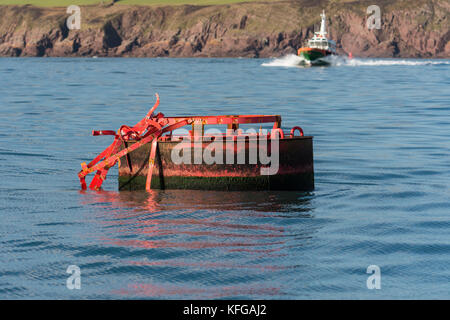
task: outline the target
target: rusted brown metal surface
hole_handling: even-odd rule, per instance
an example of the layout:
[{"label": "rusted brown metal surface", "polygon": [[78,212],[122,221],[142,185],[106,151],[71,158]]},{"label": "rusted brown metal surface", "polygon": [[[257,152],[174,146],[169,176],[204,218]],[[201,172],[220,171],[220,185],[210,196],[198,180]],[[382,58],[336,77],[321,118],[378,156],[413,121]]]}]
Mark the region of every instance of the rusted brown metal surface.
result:
[{"label": "rusted brown metal surface", "polygon": [[[279,139],[279,163],[278,172],[273,175],[261,175],[261,168],[267,166],[260,163],[259,156],[256,164],[250,164],[248,160],[252,145],[248,139],[245,143],[245,155],[246,163],[237,165],[238,141],[233,142],[233,146],[223,144],[223,164],[207,164],[203,161],[199,164],[194,164],[194,156],[192,152],[190,164],[175,164],[171,158],[172,150],[180,141],[159,141],[157,147],[151,187],[153,189],[189,189],[224,190],[312,190],[314,186],[313,151],[313,140],[311,136],[304,136],[300,137]],[[150,145],[148,144],[128,155],[131,161],[127,161],[125,157],[121,158],[119,169],[119,190],[134,190],[145,189],[146,175],[148,171],[148,162],[150,151]],[[229,148],[234,155],[234,164],[226,164],[226,153]],[[202,147],[203,152],[211,142],[203,142]],[[270,152],[270,139],[267,144]]]}]

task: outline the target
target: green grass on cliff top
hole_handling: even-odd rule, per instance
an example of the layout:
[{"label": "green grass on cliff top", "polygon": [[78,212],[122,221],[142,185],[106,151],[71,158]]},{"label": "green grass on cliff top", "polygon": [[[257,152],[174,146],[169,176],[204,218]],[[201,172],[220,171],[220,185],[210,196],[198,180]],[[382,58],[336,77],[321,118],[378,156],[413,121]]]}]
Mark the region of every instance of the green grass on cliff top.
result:
[{"label": "green grass on cliff top", "polygon": [[[268,1],[266,0],[121,0],[116,2],[117,4],[132,5],[181,5],[185,4],[200,5],[227,4],[232,3],[247,2]],[[24,5],[29,4],[37,6],[48,7],[65,7],[71,5],[94,5],[103,3],[101,0],[0,0],[0,5]],[[112,0],[104,0],[104,4],[108,4],[112,2]],[[274,1],[280,1],[278,0],[271,0]]]}]

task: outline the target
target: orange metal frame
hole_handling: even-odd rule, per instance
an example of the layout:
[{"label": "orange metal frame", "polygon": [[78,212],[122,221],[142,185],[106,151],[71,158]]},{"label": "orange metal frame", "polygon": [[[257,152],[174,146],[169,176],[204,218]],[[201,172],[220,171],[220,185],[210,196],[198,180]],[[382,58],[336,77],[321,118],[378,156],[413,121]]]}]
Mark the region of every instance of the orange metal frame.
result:
[{"label": "orange metal frame", "polygon": [[[146,184],[146,190],[150,191],[152,173],[156,151],[157,143],[164,133],[169,132],[171,137],[173,131],[187,125],[201,125],[203,130],[203,125],[227,125],[229,129],[238,130],[239,124],[274,123],[272,131],[278,131],[281,138],[285,138],[281,127],[281,117],[278,115],[234,115],[212,116],[198,116],[166,117],[161,113],[154,115],[154,112],[158,106],[160,101],[158,94],[156,94],[156,102],[144,118],[131,128],[125,125],[121,126],[117,133],[111,130],[92,131],[93,136],[102,135],[114,135],[114,142],[88,164],[82,163],[82,169],[78,174],[82,190],[87,190],[85,177],[92,172],[97,171],[89,186],[93,190],[99,190],[103,182],[106,178],[108,170],[116,164],[120,158],[148,143],[152,142]],[[290,137],[293,137],[295,130],[299,131],[301,136],[303,136],[303,130],[299,127],[294,127],[291,131]],[[138,141],[128,147],[126,141]],[[123,143],[125,147],[119,152]]]}]

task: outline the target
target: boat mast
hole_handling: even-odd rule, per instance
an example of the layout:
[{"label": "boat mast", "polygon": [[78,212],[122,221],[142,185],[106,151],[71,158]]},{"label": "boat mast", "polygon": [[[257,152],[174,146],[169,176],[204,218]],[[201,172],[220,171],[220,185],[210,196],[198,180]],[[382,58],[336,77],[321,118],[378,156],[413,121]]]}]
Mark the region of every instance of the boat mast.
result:
[{"label": "boat mast", "polygon": [[321,24],[320,31],[319,33],[323,36],[325,36],[327,34],[326,29],[326,16],[324,10],[323,11],[321,15],[320,14],[321,18]]}]

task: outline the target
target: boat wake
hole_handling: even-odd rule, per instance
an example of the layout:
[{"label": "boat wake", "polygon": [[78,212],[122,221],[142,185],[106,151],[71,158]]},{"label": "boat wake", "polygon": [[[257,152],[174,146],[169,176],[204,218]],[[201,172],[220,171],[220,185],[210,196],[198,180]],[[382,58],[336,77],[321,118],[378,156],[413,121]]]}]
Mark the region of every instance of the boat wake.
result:
[{"label": "boat wake", "polygon": [[307,61],[303,58],[293,54],[291,54],[278,58],[276,58],[269,62],[261,64],[263,65],[261,66],[276,67],[296,67],[300,66],[306,62]]},{"label": "boat wake", "polygon": [[[396,58],[389,59],[355,58],[350,59],[343,56],[329,56],[324,58],[320,59],[320,65],[341,66],[350,66],[354,67],[361,66],[395,66],[400,65],[409,66],[444,65],[450,65],[450,60],[434,60],[424,59],[420,60],[414,59],[394,59]],[[310,66],[309,62],[302,58],[294,54],[290,54],[282,57],[273,59],[270,61],[262,64],[262,66],[269,67],[299,67]]]}]

